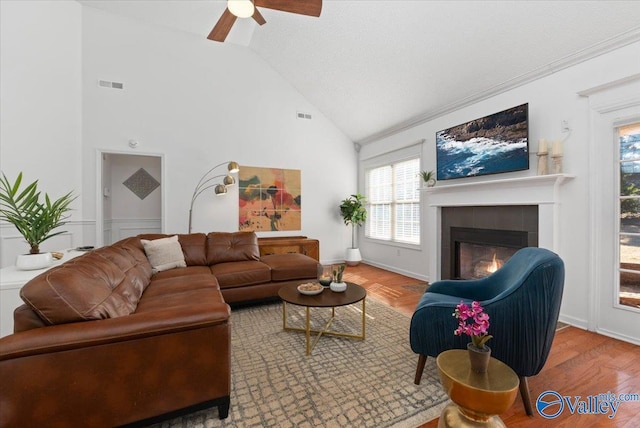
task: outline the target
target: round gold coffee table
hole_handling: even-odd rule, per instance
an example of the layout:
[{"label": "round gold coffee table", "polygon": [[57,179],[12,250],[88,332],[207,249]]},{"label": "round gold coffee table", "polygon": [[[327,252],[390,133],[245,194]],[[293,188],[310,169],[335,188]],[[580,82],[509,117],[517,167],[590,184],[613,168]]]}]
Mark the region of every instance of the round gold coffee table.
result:
[{"label": "round gold coffee table", "polygon": [[[366,305],[366,290],[362,287],[354,283],[346,282],[348,288],[343,292],[333,292],[329,288],[325,288],[322,293],[313,296],[301,294],[297,289],[298,284],[289,284],[282,287],[278,293],[279,297],[283,300],[283,329],[291,331],[301,331],[306,333],[306,354],[308,357],[322,335],[327,335],[352,338],[364,340],[366,331],[365,324],[366,317],[365,313]],[[338,306],[344,306],[353,304],[362,301],[362,323],[361,334],[356,334],[334,331],[329,329],[335,317],[335,308]],[[310,307],[322,307],[331,308],[331,317],[323,328],[319,330],[310,328]],[[295,327],[287,325],[287,303],[299,306],[305,307],[306,311],[305,328]],[[311,342],[311,333],[317,334],[312,344]]]},{"label": "round gold coffee table", "polygon": [[519,383],[519,379],[516,373],[508,366],[495,358],[491,358],[487,372],[482,374],[474,372],[470,369],[468,351],[456,349],[442,352],[437,358],[437,365],[443,386],[453,403],[445,407],[440,417],[438,427],[476,427],[480,426],[505,427],[504,423],[497,415],[506,412],[512,405],[517,395]]}]

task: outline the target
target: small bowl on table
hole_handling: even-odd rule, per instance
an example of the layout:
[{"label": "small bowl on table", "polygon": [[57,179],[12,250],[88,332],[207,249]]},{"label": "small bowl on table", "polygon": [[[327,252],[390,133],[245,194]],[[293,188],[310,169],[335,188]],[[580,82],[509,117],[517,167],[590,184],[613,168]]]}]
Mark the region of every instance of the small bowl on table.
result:
[{"label": "small bowl on table", "polygon": [[306,283],[298,286],[297,288],[300,293],[306,295],[315,295],[320,294],[324,290],[323,286],[317,283]]}]

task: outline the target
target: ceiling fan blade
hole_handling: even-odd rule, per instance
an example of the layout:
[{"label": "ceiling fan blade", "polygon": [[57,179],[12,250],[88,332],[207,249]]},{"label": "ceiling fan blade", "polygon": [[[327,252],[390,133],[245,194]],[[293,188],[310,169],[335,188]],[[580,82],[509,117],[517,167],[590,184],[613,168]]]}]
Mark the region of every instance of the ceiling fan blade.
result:
[{"label": "ceiling fan blade", "polygon": [[259,9],[255,8],[252,17],[259,25],[262,25],[266,23],[266,21],[265,19],[258,10]]},{"label": "ceiling fan blade", "polygon": [[224,12],[210,33],[207,38],[215,41],[224,42],[232,27],[236,20],[236,16],[231,13],[227,8]]},{"label": "ceiling fan blade", "polygon": [[263,7],[276,10],[299,14],[311,16],[319,17],[322,9],[322,0],[254,0],[255,7]]}]

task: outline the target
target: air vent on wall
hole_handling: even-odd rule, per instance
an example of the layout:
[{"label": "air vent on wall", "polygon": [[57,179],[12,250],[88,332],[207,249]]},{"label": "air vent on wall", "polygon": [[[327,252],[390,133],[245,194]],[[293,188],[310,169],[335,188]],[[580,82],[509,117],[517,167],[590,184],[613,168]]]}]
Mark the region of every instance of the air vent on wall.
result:
[{"label": "air vent on wall", "polygon": [[312,116],[310,114],[299,112],[297,112],[297,118],[302,119],[312,119]]},{"label": "air vent on wall", "polygon": [[118,89],[123,89],[123,83],[106,81],[102,80],[99,80],[98,84],[102,87]]}]

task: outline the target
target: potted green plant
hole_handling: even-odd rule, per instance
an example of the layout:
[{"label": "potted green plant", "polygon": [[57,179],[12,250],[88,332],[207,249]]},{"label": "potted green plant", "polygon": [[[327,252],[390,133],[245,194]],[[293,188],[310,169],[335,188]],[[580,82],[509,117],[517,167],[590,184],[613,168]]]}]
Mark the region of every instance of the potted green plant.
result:
[{"label": "potted green plant", "polygon": [[330,289],[335,292],[343,292],[347,289],[347,284],[343,280],[343,274],[346,267],[345,264],[341,264],[334,267],[332,274],[332,281],[330,284]]},{"label": "potted green plant", "polygon": [[419,173],[423,181],[427,187],[434,187],[436,183],[435,174],[433,170],[432,171],[428,171],[424,170],[426,171],[422,171]]},{"label": "potted green plant", "polygon": [[20,189],[22,181],[22,172],[20,172],[14,183],[10,182],[3,172],[0,182],[0,219],[13,224],[31,247],[29,255],[19,255],[16,263],[17,267],[23,269],[37,269],[48,266],[52,259],[50,253],[40,254],[39,245],[47,239],[65,232],[61,231],[53,232],[56,228],[65,224],[70,210],[70,204],[75,198],[71,192],[52,202],[48,194],[44,194],[44,202],[40,201],[41,192],[37,188],[38,180],[28,185],[24,190]]},{"label": "potted green plant", "polygon": [[357,192],[341,202],[340,211],[342,217],[345,225],[351,225],[352,229],[352,246],[346,250],[345,259],[346,264],[350,266],[355,266],[362,260],[359,248],[355,245],[356,227],[361,226],[366,221],[367,213],[365,206],[366,198]]}]

